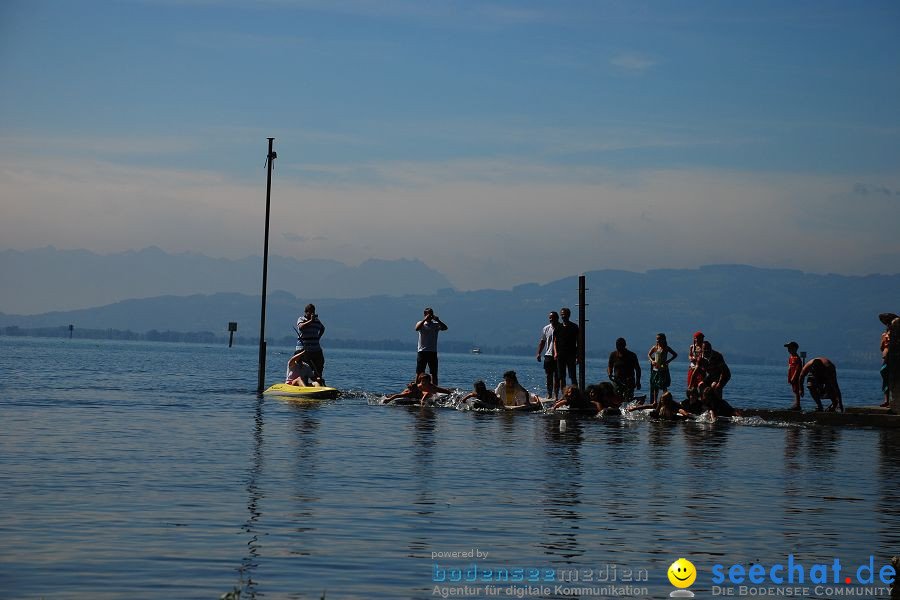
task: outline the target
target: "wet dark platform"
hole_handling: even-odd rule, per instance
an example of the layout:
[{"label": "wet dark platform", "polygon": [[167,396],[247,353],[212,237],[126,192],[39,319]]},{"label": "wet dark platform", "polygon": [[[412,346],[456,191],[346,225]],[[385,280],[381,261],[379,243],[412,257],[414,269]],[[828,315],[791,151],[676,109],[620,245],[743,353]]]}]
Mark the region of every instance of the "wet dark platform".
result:
[{"label": "wet dark platform", "polygon": [[767,421],[806,423],[833,426],[858,426],[888,428],[900,428],[900,415],[893,413],[888,408],[874,407],[850,407],[845,409],[845,413],[810,411],[803,412],[788,410],[740,409],[743,417],[759,417]]}]

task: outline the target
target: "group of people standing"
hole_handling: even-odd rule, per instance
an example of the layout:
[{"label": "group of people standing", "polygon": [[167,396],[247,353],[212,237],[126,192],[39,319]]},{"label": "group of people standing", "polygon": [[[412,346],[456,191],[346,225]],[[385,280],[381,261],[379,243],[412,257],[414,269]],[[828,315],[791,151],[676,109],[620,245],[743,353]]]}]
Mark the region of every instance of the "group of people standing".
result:
[{"label": "group of people standing", "polygon": [[[648,350],[650,401],[645,405],[646,395],[635,396],[635,391],[641,389],[642,369],[637,355],[628,348],[625,338],[618,338],[608,359],[607,374],[609,381],[587,387],[583,392],[577,387],[576,370],[579,359],[580,329],[571,319],[571,309],[563,306],[558,313],[551,310],[538,342],[536,358],[545,372],[547,397],[555,402],[553,409],[568,405],[569,409],[604,411],[625,402],[637,401],[629,410],[653,410],[662,414],[699,414],[705,411],[730,417],[736,411],[723,399],[723,391],[731,378],[731,372],[722,354],[714,349],[701,330],[695,332],[689,350],[685,400],[680,403],[675,402],[668,390],[671,384],[669,365],[679,354],[667,344],[666,333],[657,333],[654,345]],[[827,410],[844,410],[835,365],[828,357],[821,356],[804,363],[796,341],[783,344],[788,351],[788,380],[795,398],[790,410],[800,410],[800,398],[804,396],[804,382],[818,410],[824,410],[821,400],[828,397],[833,401]],[[418,334],[416,377],[401,393],[389,396],[388,400],[413,399],[423,402],[429,395],[451,393],[450,389],[439,387],[438,335],[449,327],[427,306],[414,328]],[[319,319],[314,304],[308,304],[297,323],[298,344],[287,366],[286,383],[307,386],[324,386],[324,354],[319,342],[326,328]],[[518,381],[516,371],[507,371],[493,392],[481,381],[476,381],[473,390],[463,400],[483,409],[501,407],[531,410],[541,408],[540,399],[526,390]],[[900,317],[893,313],[883,313],[878,317],[887,328],[881,337],[884,407],[890,401],[889,358],[893,335],[900,346]]]},{"label": "group of people standing", "polygon": [[576,385],[577,379],[576,370],[579,354],[579,326],[570,321],[571,313],[570,308],[562,307],[559,312],[553,311],[548,314],[548,324],[543,327],[537,350],[536,360],[542,363],[546,376],[547,398],[559,399],[561,391],[565,388],[567,374],[572,385]]}]

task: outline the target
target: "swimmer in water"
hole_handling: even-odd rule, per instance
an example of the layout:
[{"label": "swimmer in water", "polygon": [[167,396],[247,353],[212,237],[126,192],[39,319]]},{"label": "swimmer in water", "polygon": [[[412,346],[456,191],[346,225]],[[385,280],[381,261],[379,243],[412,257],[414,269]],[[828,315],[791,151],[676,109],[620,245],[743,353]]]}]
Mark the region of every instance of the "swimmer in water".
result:
[{"label": "swimmer in water", "polygon": [[564,390],[562,398],[551,407],[551,410],[556,410],[565,406],[571,411],[594,413],[598,413],[603,410],[603,406],[596,401],[592,400],[576,386],[569,386]]},{"label": "swimmer in water", "polygon": [[452,393],[452,390],[435,385],[432,381],[431,375],[427,373],[418,373],[416,380],[417,388],[420,393],[420,402],[423,406],[427,400],[432,396],[436,394],[448,394]]},{"label": "swimmer in water", "polygon": [[519,382],[515,371],[506,371],[503,376],[503,381],[500,382],[495,390],[496,394],[505,408],[509,410],[540,410],[542,406],[537,398],[528,392]]},{"label": "swimmer in water", "polygon": [[421,399],[421,393],[418,389],[416,381],[410,381],[402,392],[386,396],[381,403],[386,404],[399,400],[408,399],[414,399],[417,401]]},{"label": "swimmer in water", "polygon": [[627,409],[630,412],[637,410],[650,410],[649,416],[663,420],[676,420],[680,418],[694,418],[692,414],[680,406],[674,399],[670,391],[664,391],[658,398],[658,402],[645,405],[638,405],[632,406]]},{"label": "swimmer in water", "polygon": [[476,380],[473,385],[474,390],[462,398],[460,402],[464,404],[468,401],[472,399],[471,406],[477,409],[497,409],[502,408],[502,404],[498,396],[492,391],[487,389],[483,380]]}]

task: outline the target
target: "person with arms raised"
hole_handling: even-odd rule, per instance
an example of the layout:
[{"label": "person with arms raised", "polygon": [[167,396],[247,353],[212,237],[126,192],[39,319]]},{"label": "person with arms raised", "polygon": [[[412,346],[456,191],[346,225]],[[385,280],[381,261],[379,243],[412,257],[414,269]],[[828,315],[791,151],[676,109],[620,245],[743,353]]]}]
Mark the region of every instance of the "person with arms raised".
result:
[{"label": "person with arms raised", "polygon": [[448,330],[448,326],[437,317],[431,307],[426,307],[423,312],[423,319],[416,323],[415,330],[418,334],[418,345],[416,369],[416,375],[426,373],[426,366],[430,372],[434,385],[438,385],[438,358],[437,349],[439,332]]}]

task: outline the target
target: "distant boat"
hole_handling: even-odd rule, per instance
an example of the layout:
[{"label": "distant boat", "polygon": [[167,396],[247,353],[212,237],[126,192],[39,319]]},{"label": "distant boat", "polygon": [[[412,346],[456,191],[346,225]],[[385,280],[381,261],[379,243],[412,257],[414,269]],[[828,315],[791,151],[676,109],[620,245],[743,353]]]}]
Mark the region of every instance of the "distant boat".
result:
[{"label": "distant boat", "polygon": [[477,347],[473,347],[470,351],[473,354],[481,354],[481,349]]}]

